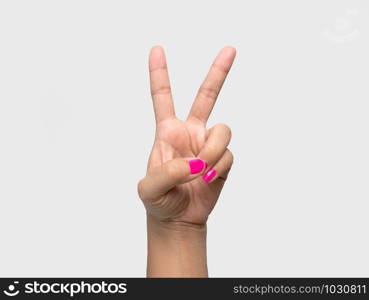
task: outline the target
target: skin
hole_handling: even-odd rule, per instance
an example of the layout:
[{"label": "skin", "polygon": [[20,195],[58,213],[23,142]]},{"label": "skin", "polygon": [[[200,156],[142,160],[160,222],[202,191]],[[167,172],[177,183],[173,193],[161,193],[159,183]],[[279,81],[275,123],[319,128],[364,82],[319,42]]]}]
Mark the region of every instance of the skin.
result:
[{"label": "skin", "polygon": [[[160,46],[152,47],[149,58],[150,84],[156,123],[156,131],[154,144],[149,158],[146,176],[138,184],[138,193],[146,208],[147,213],[148,253],[147,276],[152,277],[208,277],[206,257],[206,222],[217,201],[233,162],[233,155],[227,147],[231,138],[231,130],[227,125],[220,123],[207,130],[206,124],[222,86],[235,58],[236,50],[232,47],[224,47],[215,59],[205,79],[199,89],[188,116],[184,121],[176,118],[164,50]],[[197,158],[203,160],[207,165],[202,171],[191,175],[189,161]],[[203,177],[210,169],[215,169],[216,175],[209,181],[204,181]]]}]

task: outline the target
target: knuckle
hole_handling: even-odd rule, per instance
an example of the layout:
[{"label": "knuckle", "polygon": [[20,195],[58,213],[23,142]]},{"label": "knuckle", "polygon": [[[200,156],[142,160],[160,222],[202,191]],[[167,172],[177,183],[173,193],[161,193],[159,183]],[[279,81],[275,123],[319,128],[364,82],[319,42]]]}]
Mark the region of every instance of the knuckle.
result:
[{"label": "knuckle", "polygon": [[220,123],[220,125],[225,134],[231,137],[232,135],[232,131],[230,127],[226,124],[222,123]]},{"label": "knuckle", "polygon": [[199,90],[199,94],[200,94],[205,98],[207,98],[212,99],[217,98],[218,94],[219,94],[219,90],[216,88],[209,86],[205,85],[201,85]]},{"label": "knuckle", "polygon": [[223,66],[219,64],[214,63],[213,62],[212,67],[215,69],[220,71],[225,76],[229,73],[229,69],[224,67]]},{"label": "knuckle", "polygon": [[168,85],[161,85],[163,86],[153,87],[151,91],[152,96],[166,94],[170,94],[171,92],[171,87]]},{"label": "knuckle", "polygon": [[216,130],[219,131],[222,135],[223,136],[224,136],[230,139],[232,136],[232,131],[231,129],[227,124],[223,123],[219,123],[214,126],[215,131]]},{"label": "knuckle", "polygon": [[137,187],[137,191],[139,196],[141,200],[144,200],[145,199],[144,194],[144,179],[142,179],[138,182]]},{"label": "knuckle", "polygon": [[229,150],[228,151],[230,165],[232,165],[234,161],[234,157],[233,153]]}]

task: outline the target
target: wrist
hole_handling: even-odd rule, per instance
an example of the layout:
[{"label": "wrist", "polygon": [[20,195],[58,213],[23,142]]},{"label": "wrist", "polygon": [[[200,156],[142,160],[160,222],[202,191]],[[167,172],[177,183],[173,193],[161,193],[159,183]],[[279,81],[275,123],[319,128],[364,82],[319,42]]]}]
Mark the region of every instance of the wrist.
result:
[{"label": "wrist", "polygon": [[160,221],[147,214],[148,250],[147,277],[207,277],[206,246],[206,225],[200,225],[183,222],[165,221]]},{"label": "wrist", "polygon": [[147,225],[148,233],[156,236],[159,238],[164,239],[175,240],[180,241],[178,240],[184,241],[188,240],[201,238],[205,239],[206,237],[207,228],[206,224],[197,224],[179,221],[165,221],[159,220],[148,214],[147,217]]}]

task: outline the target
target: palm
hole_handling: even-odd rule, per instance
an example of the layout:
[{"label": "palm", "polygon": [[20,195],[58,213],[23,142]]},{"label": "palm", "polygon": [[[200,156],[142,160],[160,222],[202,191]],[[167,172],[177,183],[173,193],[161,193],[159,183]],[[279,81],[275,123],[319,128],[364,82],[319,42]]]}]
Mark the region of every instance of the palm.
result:
[{"label": "palm", "polygon": [[[205,143],[207,130],[202,124],[195,121],[183,121],[176,119],[171,119],[158,124],[156,138],[149,163],[149,167],[158,165],[170,159],[181,157],[196,157],[199,153]],[[176,205],[170,206],[171,214],[175,215],[179,221],[201,224],[205,222],[207,217],[210,213],[217,201],[221,188],[223,180],[218,178],[219,183],[209,184],[205,183],[201,178],[177,186],[165,195],[165,199],[161,199]]]},{"label": "palm", "polygon": [[[191,178],[178,184],[172,185],[167,189],[167,182],[171,182],[174,178],[163,174],[161,166],[178,158],[182,159],[199,157],[204,161],[209,163],[209,167],[221,161],[218,169],[224,173],[230,168],[232,159],[230,151],[226,149],[230,138],[230,129],[223,124],[215,130],[206,130],[206,123],[227,74],[232,64],[235,54],[234,49],[229,47],[223,49],[214,62],[203,84],[202,84],[186,121],[182,121],[176,118],[174,108],[164,52],[160,47],[154,47],[151,53],[149,62],[150,72],[150,83],[157,127],[155,140],[148,164],[148,175],[139,185],[139,192],[150,214],[154,215],[160,219],[200,224],[205,223],[218,198],[224,182],[224,177],[219,175],[210,182],[206,182],[200,177]],[[189,172],[188,166],[185,172]]]}]

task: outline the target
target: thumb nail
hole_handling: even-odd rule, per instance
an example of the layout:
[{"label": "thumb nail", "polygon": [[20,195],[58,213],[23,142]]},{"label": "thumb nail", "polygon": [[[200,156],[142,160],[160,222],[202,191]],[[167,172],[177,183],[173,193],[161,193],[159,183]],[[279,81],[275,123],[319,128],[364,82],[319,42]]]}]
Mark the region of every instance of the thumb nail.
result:
[{"label": "thumb nail", "polygon": [[189,161],[190,170],[191,174],[195,174],[199,173],[204,169],[206,168],[206,162],[201,159],[193,159]]}]

